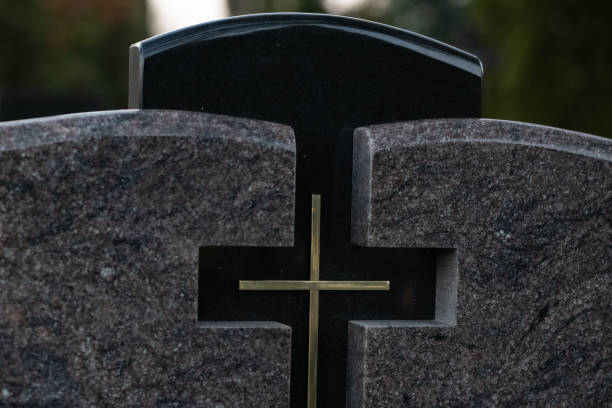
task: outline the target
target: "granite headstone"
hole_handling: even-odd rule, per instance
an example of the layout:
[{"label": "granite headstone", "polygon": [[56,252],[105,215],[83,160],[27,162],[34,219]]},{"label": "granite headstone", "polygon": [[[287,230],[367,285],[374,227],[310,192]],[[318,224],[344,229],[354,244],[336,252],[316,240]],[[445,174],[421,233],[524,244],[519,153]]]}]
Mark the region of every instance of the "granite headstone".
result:
[{"label": "granite headstone", "polygon": [[436,264],[438,252],[414,248],[371,248],[352,245],[350,241],[352,130],[361,125],[425,118],[458,117],[479,117],[482,67],[478,58],[445,44],[401,29],[358,19],[327,15],[282,13],[236,17],[186,28],[145,40],[131,47],[130,74],[130,107],[203,111],[272,121],[290,125],[295,132],[297,153],[295,241],[292,248],[234,248],[204,247],[200,249],[200,274],[199,319],[204,321],[247,320],[279,321],[292,327],[293,338],[291,400],[293,408],[306,404],[308,337],[308,293],[240,293],[237,286],[238,280],[307,279],[310,243],[311,194],[320,194],[322,198],[321,241],[321,280],[392,280],[391,291],[387,293],[321,293],[318,400],[321,406],[341,406],[345,399],[347,325],[349,319],[384,318],[411,319],[433,318]]},{"label": "granite headstone", "polygon": [[183,111],[134,109],[0,123],[0,406],[199,406],[210,407],[303,406],[305,402],[305,343],[307,328],[307,295],[255,294],[244,304],[237,285],[239,279],[303,279],[307,276],[311,194],[322,194],[321,280],[390,279],[392,291],[387,294],[321,295],[321,340],[319,402],[320,407],[457,406],[606,406],[612,393],[612,318],[612,142],[598,137],[535,125],[479,119],[481,66],[477,58],[430,39],[379,24],[332,16],[284,14],[235,18],[197,26],[150,39],[131,47],[130,106]]},{"label": "granite headstone", "polygon": [[430,247],[452,248],[447,260],[438,265],[435,321],[351,321],[349,328],[349,407],[416,406],[513,406],[598,407],[609,406],[612,394],[612,144],[611,140],[559,129],[514,122],[463,119],[459,120],[427,120],[359,128],[355,133],[352,240],[366,246]]},{"label": "granite headstone", "polygon": [[292,245],[294,223],[295,145],[292,129],[282,125],[201,113],[162,111],[113,111],[1,123],[0,128],[0,406],[49,406],[220,407],[286,406],[289,400],[291,328],[274,322],[239,322],[206,325],[196,322],[198,247],[202,245]]}]

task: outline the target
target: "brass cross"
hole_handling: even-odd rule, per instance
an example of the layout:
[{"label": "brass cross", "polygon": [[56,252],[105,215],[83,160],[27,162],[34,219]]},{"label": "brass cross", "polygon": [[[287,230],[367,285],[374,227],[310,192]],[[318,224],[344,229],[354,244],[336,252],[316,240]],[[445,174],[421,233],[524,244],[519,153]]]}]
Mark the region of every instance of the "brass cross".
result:
[{"label": "brass cross", "polygon": [[243,280],[239,281],[239,290],[310,290],[309,319],[309,338],[307,404],[307,408],[316,408],[317,386],[318,327],[319,313],[319,290],[389,290],[390,286],[389,281],[319,281],[319,263],[321,200],[321,195],[312,195],[311,237],[310,280],[305,281],[297,280],[263,280],[255,281]]}]

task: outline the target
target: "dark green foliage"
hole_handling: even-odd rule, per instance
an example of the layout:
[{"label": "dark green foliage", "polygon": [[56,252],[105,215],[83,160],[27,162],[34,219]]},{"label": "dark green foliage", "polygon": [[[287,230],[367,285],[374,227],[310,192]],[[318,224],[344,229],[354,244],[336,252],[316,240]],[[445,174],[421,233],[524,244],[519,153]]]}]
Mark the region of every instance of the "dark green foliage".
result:
[{"label": "dark green foliage", "polygon": [[320,13],[324,12],[323,1],[321,0],[227,0],[232,15],[238,15],[259,13],[272,12],[297,12]]},{"label": "dark green foliage", "polygon": [[484,38],[497,57],[495,64],[485,68],[485,79],[484,112],[486,116],[533,122],[587,132],[612,138],[612,107],[610,100],[612,85],[610,78],[612,71],[612,9],[609,2],[602,1],[578,2],[574,0],[539,1],[523,0],[474,0],[471,6],[474,17],[478,23]]},{"label": "dark green foliage", "polygon": [[1,0],[0,8],[0,91],[51,92],[61,91],[65,93],[94,94],[99,98],[105,107],[112,108],[126,107],[127,101],[128,47],[132,43],[147,37],[146,25],[145,0]]}]

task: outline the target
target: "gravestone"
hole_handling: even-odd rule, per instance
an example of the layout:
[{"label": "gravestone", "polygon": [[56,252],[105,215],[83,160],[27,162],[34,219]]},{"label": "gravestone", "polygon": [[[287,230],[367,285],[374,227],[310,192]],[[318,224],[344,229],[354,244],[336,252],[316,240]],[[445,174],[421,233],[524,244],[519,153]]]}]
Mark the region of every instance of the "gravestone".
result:
[{"label": "gravestone", "polygon": [[606,406],[612,393],[611,362],[612,142],[593,136],[534,125],[479,119],[481,66],[475,57],[421,36],[369,22],[331,16],[293,14],[242,17],[201,25],[143,41],[131,48],[130,106],[147,110],[111,111],[2,123],[0,131],[0,406],[202,406],[207,407],[306,406],[336,407],[423,406]]},{"label": "gravestone", "polygon": [[[291,406],[300,407],[317,398],[307,394],[313,381],[307,375],[318,376],[318,400],[321,406],[341,406],[345,402],[347,325],[349,319],[429,319],[434,317],[436,264],[447,252],[418,248],[374,248],[352,245],[350,239],[352,130],[359,125],[424,118],[457,117],[476,117],[480,116],[481,64],[476,57],[431,39],[385,25],[338,16],[303,14],[273,14],[238,17],[191,27],[148,39],[131,47],[130,72],[130,107],[203,111],[267,120],[290,125],[295,132],[297,153],[295,245],[290,248],[201,247],[200,255],[199,321],[254,320],[279,321],[292,327],[292,367]],[[304,292],[242,292],[236,284],[241,280],[309,280],[309,259],[311,240],[311,195],[321,196],[320,255],[320,279],[339,281],[391,281],[390,292],[320,292],[318,359],[311,354],[312,335],[309,331],[309,313],[318,302]],[[313,361],[319,364],[318,370],[312,368]]]}]

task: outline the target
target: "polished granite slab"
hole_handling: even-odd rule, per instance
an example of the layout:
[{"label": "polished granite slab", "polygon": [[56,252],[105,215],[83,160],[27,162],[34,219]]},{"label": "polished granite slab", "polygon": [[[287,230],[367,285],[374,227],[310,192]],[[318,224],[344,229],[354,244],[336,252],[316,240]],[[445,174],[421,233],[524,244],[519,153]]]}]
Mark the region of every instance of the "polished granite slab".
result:
[{"label": "polished granite slab", "polygon": [[275,322],[197,322],[198,250],[201,245],[294,245],[295,143],[291,128],[273,123],[191,112],[127,110],[62,116],[0,123],[0,406],[237,406],[285,406],[289,401],[291,328]]},{"label": "polished granite slab", "polygon": [[[437,279],[446,279],[446,288],[457,288],[436,293],[436,319],[427,321],[352,321],[349,326],[349,365],[347,405],[351,407],[411,406],[607,406],[612,394],[612,343],[609,335],[612,330],[612,141],[570,131],[522,123],[473,119],[416,121],[360,128],[355,133],[352,228],[352,242],[367,246],[455,248],[455,259],[438,264]],[[442,314],[439,303],[447,308]]]}]

